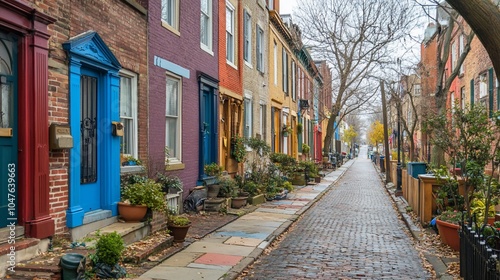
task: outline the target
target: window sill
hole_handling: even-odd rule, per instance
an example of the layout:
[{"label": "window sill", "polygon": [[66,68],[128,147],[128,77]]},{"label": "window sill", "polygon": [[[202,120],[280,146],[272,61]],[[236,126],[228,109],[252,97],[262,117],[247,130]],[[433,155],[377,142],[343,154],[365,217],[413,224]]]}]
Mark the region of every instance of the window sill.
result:
[{"label": "window sill", "polygon": [[164,169],[167,171],[180,170],[185,169],[185,164],[181,162],[177,163],[171,163]]},{"label": "window sill", "polygon": [[121,166],[120,169],[120,173],[123,174],[127,174],[140,173],[145,171],[145,169],[143,166],[137,165],[135,166]]},{"label": "window sill", "polygon": [[227,64],[233,68],[237,70],[238,70],[237,66],[232,62],[228,60],[226,60]]},{"label": "window sill", "polygon": [[253,67],[251,63],[245,60],[246,61],[244,61],[246,66],[251,69],[253,69]]},{"label": "window sill", "polygon": [[161,24],[162,26],[163,27],[176,35],[180,37],[180,33],[179,30],[176,29],[172,26],[166,22],[162,20]]},{"label": "window sill", "polygon": [[207,46],[202,43],[200,43],[200,48],[204,51],[206,52],[212,56],[214,56],[214,52]]}]

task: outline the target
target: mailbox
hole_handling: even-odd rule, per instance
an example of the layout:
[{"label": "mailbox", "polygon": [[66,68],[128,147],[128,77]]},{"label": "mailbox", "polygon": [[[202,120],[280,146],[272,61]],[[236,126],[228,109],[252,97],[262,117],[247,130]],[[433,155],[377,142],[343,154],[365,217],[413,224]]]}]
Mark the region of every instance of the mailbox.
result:
[{"label": "mailbox", "polygon": [[119,122],[112,121],[112,134],[115,136],[124,136],[124,127],[123,123]]},{"label": "mailbox", "polygon": [[64,125],[53,123],[52,122],[49,129],[49,133],[50,149],[68,149],[73,147],[73,139],[70,133],[70,128],[68,125]]}]

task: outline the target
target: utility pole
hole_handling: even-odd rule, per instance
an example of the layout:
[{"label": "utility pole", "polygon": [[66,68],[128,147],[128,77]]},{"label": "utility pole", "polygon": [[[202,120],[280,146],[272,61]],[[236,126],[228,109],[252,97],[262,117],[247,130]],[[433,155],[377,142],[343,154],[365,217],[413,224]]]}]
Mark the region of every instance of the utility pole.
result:
[{"label": "utility pole", "polygon": [[388,134],[387,115],[386,96],[385,92],[384,83],[381,79],[380,84],[382,96],[383,121],[384,133],[384,148],[385,156],[386,176],[386,184],[392,181],[391,179],[390,164],[390,155],[388,139]]}]

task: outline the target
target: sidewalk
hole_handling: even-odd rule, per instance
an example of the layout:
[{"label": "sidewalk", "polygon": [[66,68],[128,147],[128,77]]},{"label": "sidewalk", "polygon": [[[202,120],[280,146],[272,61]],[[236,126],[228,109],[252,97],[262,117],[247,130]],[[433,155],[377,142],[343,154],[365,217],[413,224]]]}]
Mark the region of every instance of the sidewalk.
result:
[{"label": "sidewalk", "polygon": [[276,237],[280,235],[329,189],[343,174],[353,164],[354,160],[350,160],[342,166],[324,177],[321,182],[315,185],[308,185],[300,188],[288,195],[287,199],[267,202],[257,207],[255,211],[244,216],[230,223],[188,246],[145,273],[139,279],[184,279],[188,280],[201,279],[207,280],[216,279],[234,279],[240,272],[257,259]]}]

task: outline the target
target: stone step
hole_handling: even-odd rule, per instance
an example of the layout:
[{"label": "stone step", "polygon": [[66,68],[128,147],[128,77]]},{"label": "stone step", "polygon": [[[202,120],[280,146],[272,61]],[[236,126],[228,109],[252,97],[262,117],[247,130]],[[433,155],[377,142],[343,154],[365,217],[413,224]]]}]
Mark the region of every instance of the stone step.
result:
[{"label": "stone step", "polygon": [[86,238],[82,239],[82,241],[91,239],[91,241],[86,243],[87,247],[95,245],[97,239],[97,235],[101,234],[116,232],[123,238],[125,245],[128,245],[144,238],[150,234],[150,226],[143,222],[132,223],[116,222],[112,224],[107,226],[106,226],[88,234]]},{"label": "stone step", "polygon": [[[18,240],[16,240],[15,244],[2,244],[0,247],[0,277],[4,277],[8,271],[10,275],[14,275],[19,276],[18,272],[23,263],[38,256],[42,253],[47,251],[49,243],[48,239],[41,240],[32,238],[25,238]],[[15,261],[15,273],[11,273],[8,269],[10,267],[11,261]],[[13,255],[11,251],[11,247],[15,247],[15,255]],[[17,278],[20,279],[28,279],[26,278]]]}]

